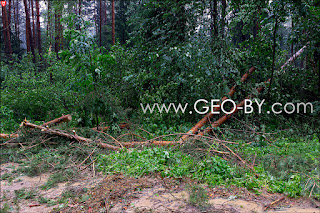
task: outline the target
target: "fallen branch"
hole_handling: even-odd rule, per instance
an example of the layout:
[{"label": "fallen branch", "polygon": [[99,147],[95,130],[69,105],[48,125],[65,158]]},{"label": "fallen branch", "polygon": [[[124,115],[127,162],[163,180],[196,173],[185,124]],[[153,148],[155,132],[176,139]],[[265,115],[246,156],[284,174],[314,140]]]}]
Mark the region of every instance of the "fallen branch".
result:
[{"label": "fallen branch", "polygon": [[285,197],[282,197],[274,201],[267,205],[266,206],[264,209],[264,211],[265,211],[273,205],[285,199]]},{"label": "fallen branch", "polygon": [[69,113],[68,115],[64,115],[60,117],[53,120],[47,122],[41,125],[41,126],[45,127],[59,124],[64,122],[68,122],[72,120],[72,117]]},{"label": "fallen branch", "polygon": [[63,132],[59,130],[52,129],[41,126],[40,126],[27,122],[24,121],[22,124],[22,126],[23,126],[36,129],[40,129],[41,131],[42,132],[48,134],[55,135],[68,138],[72,140],[75,140],[79,142],[84,142],[89,143],[94,142],[90,139],[79,136],[74,133],[74,135],[67,133]]},{"label": "fallen branch", "polygon": [[4,139],[15,138],[19,137],[19,135],[15,133],[11,134],[4,134],[0,133],[0,138]]}]

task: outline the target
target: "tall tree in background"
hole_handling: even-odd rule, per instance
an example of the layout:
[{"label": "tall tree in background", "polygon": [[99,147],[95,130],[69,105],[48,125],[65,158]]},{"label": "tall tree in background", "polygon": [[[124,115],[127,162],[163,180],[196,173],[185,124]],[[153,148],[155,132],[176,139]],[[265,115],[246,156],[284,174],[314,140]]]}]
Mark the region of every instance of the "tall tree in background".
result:
[{"label": "tall tree in background", "polygon": [[9,0],[8,11],[8,24],[9,30],[11,33],[11,12],[12,4],[12,0]]},{"label": "tall tree in background", "polygon": [[31,30],[30,18],[29,9],[28,7],[27,0],[23,0],[25,6],[26,22],[26,34],[27,46],[27,50],[29,53],[31,49],[31,51],[33,56],[33,62],[35,62],[35,53],[34,48],[32,35]]},{"label": "tall tree in background", "polygon": [[54,10],[55,14],[55,52],[58,53],[63,47],[63,38],[62,34],[63,32],[62,25],[60,20],[62,16],[63,4],[63,2],[55,2],[55,6]]},{"label": "tall tree in background", "polygon": [[12,50],[10,36],[9,24],[7,12],[6,8],[2,6],[2,14],[3,28],[3,32],[5,43],[5,52],[10,55],[12,54]]},{"label": "tall tree in background", "polygon": [[101,48],[102,44],[102,16],[103,18],[102,11],[102,1],[99,1],[99,9],[100,7],[99,14],[99,45]]},{"label": "tall tree in background", "polygon": [[217,19],[218,15],[217,10],[217,0],[212,0],[214,1],[210,1],[210,15],[212,20],[210,26],[212,39],[213,38],[218,36],[218,30]]},{"label": "tall tree in background", "polygon": [[16,8],[15,20],[16,18],[15,25],[16,29],[14,30],[16,30],[16,34],[18,35],[16,35],[19,39],[20,34],[20,30],[19,25],[20,25],[19,18],[19,0],[16,0],[16,5],[15,10]]},{"label": "tall tree in background", "polygon": [[115,4],[114,0],[112,0],[112,43],[114,46],[115,42]]},{"label": "tall tree in background", "polygon": [[33,0],[31,0],[31,8],[32,24],[32,30],[33,42],[34,42],[33,44],[36,49],[37,47],[36,37],[35,28],[35,21],[34,8],[34,4]]},{"label": "tall tree in background", "polygon": [[39,0],[36,0],[36,8],[37,24],[37,44],[38,50],[40,54],[42,53],[41,40],[41,36],[40,21],[40,15]]}]

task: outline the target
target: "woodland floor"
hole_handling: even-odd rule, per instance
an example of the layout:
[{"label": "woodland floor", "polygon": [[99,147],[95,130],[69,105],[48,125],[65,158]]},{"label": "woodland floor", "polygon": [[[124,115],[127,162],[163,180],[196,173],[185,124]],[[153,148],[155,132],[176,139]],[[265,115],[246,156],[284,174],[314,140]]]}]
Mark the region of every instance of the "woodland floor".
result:
[{"label": "woodland floor", "polygon": [[[39,187],[48,181],[49,174],[45,173],[38,176],[31,177],[25,176],[17,176],[11,180],[1,180],[1,210],[6,204],[8,212],[112,212],[116,213],[121,212],[245,212],[264,212],[266,206],[284,196],[285,195],[274,193],[270,193],[265,190],[260,190],[259,194],[251,192],[244,188],[228,187],[230,188],[221,187],[209,188],[205,185],[200,185],[207,190],[209,198],[208,204],[200,203],[191,205],[189,197],[192,192],[188,186],[194,184],[198,184],[194,180],[186,179],[160,178],[160,175],[156,175],[138,178],[128,177],[121,175],[114,175],[106,176],[101,173],[94,173],[91,169],[87,169],[79,173],[76,179],[71,182],[63,182],[48,190],[44,190]],[[297,199],[285,197],[285,199],[269,207],[265,212],[300,212],[304,213],[320,212],[320,202],[305,198],[301,198]],[[1,175],[12,172],[20,165],[16,163],[5,163],[0,165],[0,169]],[[58,202],[62,199],[67,199],[67,202]],[[46,202],[38,202],[40,197]],[[19,198],[19,192],[25,192]]]}]

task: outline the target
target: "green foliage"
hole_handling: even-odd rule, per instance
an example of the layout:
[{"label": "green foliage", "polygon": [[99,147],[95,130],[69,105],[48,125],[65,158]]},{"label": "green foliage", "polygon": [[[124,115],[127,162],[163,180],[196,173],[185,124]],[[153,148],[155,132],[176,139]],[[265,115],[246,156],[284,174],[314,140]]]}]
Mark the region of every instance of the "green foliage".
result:
[{"label": "green foliage", "polygon": [[15,192],[16,199],[33,199],[36,195],[37,194],[36,191],[32,190],[21,189],[13,191]]},{"label": "green foliage", "polygon": [[205,209],[205,207],[207,207],[209,199],[209,197],[207,193],[206,189],[205,189],[199,185],[192,185],[188,187],[189,197],[189,203],[192,205],[200,207],[201,209]]}]

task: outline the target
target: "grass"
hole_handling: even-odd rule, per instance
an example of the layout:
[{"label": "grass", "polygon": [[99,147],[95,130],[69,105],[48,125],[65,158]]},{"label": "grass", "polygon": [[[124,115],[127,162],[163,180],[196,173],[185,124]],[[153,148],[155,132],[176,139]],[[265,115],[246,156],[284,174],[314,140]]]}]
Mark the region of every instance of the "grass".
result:
[{"label": "grass", "polygon": [[15,192],[16,199],[32,199],[36,197],[37,193],[35,190],[28,190],[24,189],[21,189],[13,191]]},{"label": "grass", "polygon": [[[269,191],[283,193],[291,197],[297,197],[311,193],[314,197],[319,198],[319,188],[315,189],[311,192],[309,185],[319,180],[319,176],[313,174],[318,169],[317,165],[319,157],[317,149],[319,145],[318,140],[315,136],[308,144],[303,141],[296,141],[297,144],[293,144],[281,146],[269,146],[264,149],[258,146],[245,147],[239,143],[237,152],[242,152],[243,156],[255,153],[257,153],[258,165],[255,170],[259,177],[256,177],[252,171],[236,165],[219,157],[208,154],[201,159],[194,158],[190,155],[177,150],[161,147],[146,148],[142,150],[134,149],[123,149],[108,155],[99,155],[97,162],[97,168],[106,174],[123,173],[131,176],[138,177],[150,174],[159,173],[163,176],[168,177],[180,178],[187,177],[195,179],[201,182],[206,183],[210,186],[223,185],[234,185],[240,187],[245,187],[249,190],[259,193],[259,189],[266,187]],[[310,160],[309,165],[303,166],[303,162],[301,163],[295,162],[291,168],[287,163],[284,167],[274,168],[278,173],[273,173],[272,169],[268,165],[264,158],[268,153],[277,154],[278,157],[283,156],[286,161],[289,156],[293,156],[294,160],[299,161],[299,158],[303,156]],[[307,172],[308,176],[314,177],[309,180],[308,185],[306,185],[307,179],[304,179],[303,172]],[[281,172],[288,175],[284,177],[279,175]],[[308,147],[308,153],[301,154]],[[301,153],[295,157],[294,153]],[[295,149],[301,146],[301,150]],[[297,169],[297,171],[292,171],[292,169]],[[282,141],[278,143],[284,144]],[[283,155],[287,152],[287,156]],[[309,152],[309,149],[314,150]],[[289,146],[291,148],[286,150]]]}]

